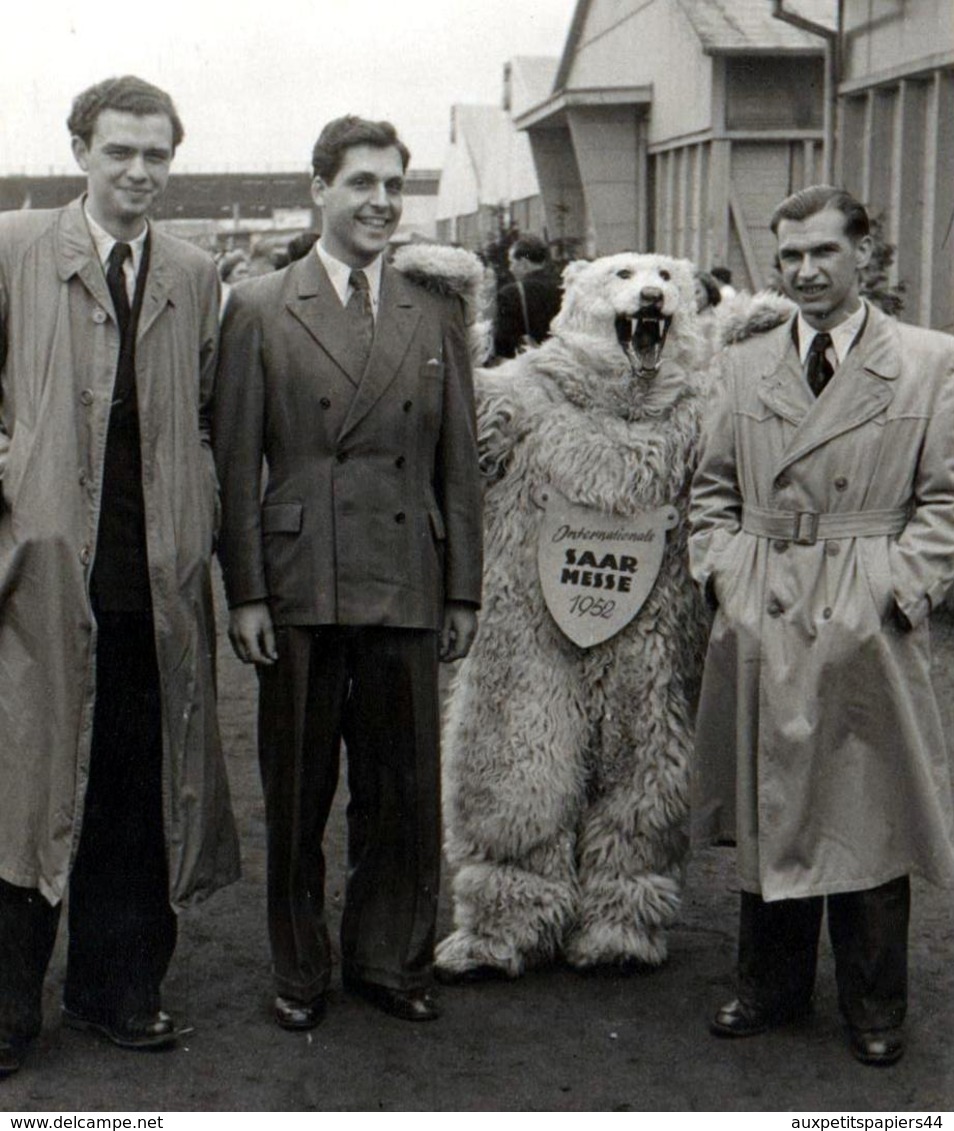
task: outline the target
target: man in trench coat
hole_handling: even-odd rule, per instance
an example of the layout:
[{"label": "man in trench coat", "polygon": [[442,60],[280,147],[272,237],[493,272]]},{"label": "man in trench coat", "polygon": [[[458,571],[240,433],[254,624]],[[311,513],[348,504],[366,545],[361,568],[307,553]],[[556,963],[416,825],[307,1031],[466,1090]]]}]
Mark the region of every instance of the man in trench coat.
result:
[{"label": "man in trench coat", "polygon": [[214,445],[223,493],[223,524],[219,550],[231,613],[230,636],[239,659],[259,665],[259,747],[268,833],[268,915],[276,991],[274,1018],[284,1029],[309,1029],[321,1021],[331,970],[331,946],[325,922],[323,832],[336,787],[341,739],[348,753],[349,876],[340,934],[344,985],[400,1019],[426,1021],[439,1015],[429,991],[440,865],[438,662],[466,655],[475,632],[481,573],[481,513],[471,370],[460,302],[413,285],[383,260],[399,219],[408,153],[390,124],[347,117],[328,123],[314,147],[312,195],[322,210],[322,234],[316,248],[284,270],[235,287],[226,311],[214,412]]},{"label": "man in trench coat", "polygon": [[866,212],[848,193],[818,185],[786,198],[773,216],[783,285],[800,309],[795,317],[724,352],[722,393],[707,427],[692,494],[691,571],[716,605],[697,724],[696,815],[704,833],[737,841],[741,894],[737,998],[719,1010],[710,1026],[717,1036],[746,1037],[798,1016],[810,1004],[824,898],[835,957],[839,1000],[853,1054],[865,1064],[890,1065],[901,1055],[906,996],[909,873],[946,886],[954,883],[954,837],[948,752],[931,681],[928,618],[954,577],[954,338],[895,322],[859,298],[859,273],[872,253]]},{"label": "man in trench coat", "polygon": [[176,941],[176,911],[237,877],[238,852],[215,716],[210,566],[217,492],[208,419],[216,353],[218,290],[214,265],[206,254],[151,227],[145,215],[164,186],[183,129],[168,94],[130,75],[98,84],[76,97],[68,124],[75,158],[88,179],[86,194],[62,210],[12,212],[0,217],[0,1076],[15,1071],[41,1025],[41,989],[57,930],[60,904],[69,882],[69,938],[63,1022],[132,1049],[167,1047],[176,1041],[175,1023],[160,1007],[160,987]]}]

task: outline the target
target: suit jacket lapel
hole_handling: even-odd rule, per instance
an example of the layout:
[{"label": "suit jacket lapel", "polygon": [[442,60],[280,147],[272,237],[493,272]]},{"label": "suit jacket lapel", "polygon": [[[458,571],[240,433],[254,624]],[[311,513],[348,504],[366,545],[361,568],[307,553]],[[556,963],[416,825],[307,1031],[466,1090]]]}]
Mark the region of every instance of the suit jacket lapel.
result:
[{"label": "suit jacket lapel", "polygon": [[398,271],[385,264],[383,269],[381,293],[371,354],[342,429],[342,436],[354,428],[357,423],[368,414],[395,377],[406,354],[421,316],[413,288]]},{"label": "suit jacket lapel", "polygon": [[297,294],[286,304],[289,311],[305,328],[318,344],[332,359],[353,385],[357,386],[361,379],[360,365],[354,354],[353,344],[340,300],[317,254],[312,251],[290,269],[297,273]]}]

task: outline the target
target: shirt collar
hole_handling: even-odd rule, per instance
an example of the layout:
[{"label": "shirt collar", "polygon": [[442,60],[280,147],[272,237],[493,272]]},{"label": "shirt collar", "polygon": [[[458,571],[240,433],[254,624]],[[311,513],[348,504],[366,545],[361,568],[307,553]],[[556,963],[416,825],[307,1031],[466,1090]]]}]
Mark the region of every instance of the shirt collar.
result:
[{"label": "shirt collar", "polygon": [[[86,220],[97,254],[104,269],[108,267],[108,259],[114,245],[119,242],[96,221],[89,212],[86,198],[84,198],[83,207]],[[134,239],[125,241],[131,248],[131,258],[133,275],[138,276],[149,228],[147,222],[139,236]]]},{"label": "shirt collar", "polygon": [[[862,300],[857,311],[829,331],[838,364],[842,364],[865,322],[867,311],[866,300]],[[819,332],[807,322],[800,310],[797,316],[797,336],[800,360],[805,366],[812,341]]]},{"label": "shirt collar", "polygon": [[[349,277],[353,268],[339,260],[324,249],[319,238],[315,245],[316,253],[327,272],[333,287],[343,306],[347,304],[350,293]],[[383,262],[383,255],[378,255],[371,263],[362,268],[368,279],[372,310],[376,316],[380,294]]]}]

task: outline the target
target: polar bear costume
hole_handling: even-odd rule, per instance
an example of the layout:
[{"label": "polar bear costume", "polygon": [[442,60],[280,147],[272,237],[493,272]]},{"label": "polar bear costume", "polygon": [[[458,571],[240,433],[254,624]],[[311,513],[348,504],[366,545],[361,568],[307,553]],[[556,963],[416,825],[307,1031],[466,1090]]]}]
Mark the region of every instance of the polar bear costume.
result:
[{"label": "polar bear costume", "polygon": [[[445,982],[521,974],[527,966],[562,956],[574,966],[655,966],[666,960],[666,929],[678,912],[686,852],[691,720],[704,647],[706,617],[686,567],[686,510],[704,399],[691,263],[660,256],[627,253],[570,265],[564,274],[565,298],[549,341],[500,367],[478,373],[478,426],[482,466],[486,476],[484,604],[477,639],[457,678],[449,704],[444,739],[445,854],[452,868],[455,929],[437,948],[437,973]],[[566,636],[547,608],[536,566],[544,499],[553,493],[605,515],[630,516],[651,508],[675,507],[679,523],[668,532],[658,574],[645,602],[630,622],[609,639],[584,648]]]}]

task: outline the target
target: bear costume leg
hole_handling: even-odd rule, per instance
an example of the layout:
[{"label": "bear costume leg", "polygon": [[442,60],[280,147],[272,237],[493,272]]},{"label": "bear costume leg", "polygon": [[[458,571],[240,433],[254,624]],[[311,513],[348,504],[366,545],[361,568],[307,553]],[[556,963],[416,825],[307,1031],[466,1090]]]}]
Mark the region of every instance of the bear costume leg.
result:
[{"label": "bear costume leg", "polygon": [[591,802],[582,819],[577,853],[581,896],[579,920],[564,949],[568,962],[580,968],[608,965],[640,967],[661,965],[667,957],[665,929],[678,913],[687,847],[688,782],[692,733],[681,680],[675,673],[662,636],[636,626],[632,635],[598,677],[605,691],[600,740],[590,783]]},{"label": "bear costume leg", "polygon": [[436,971],[445,981],[492,975],[516,978],[528,965],[554,957],[577,914],[579,894],[575,871],[575,832],[585,796],[583,757],[589,725],[587,712],[580,698],[578,663],[570,647],[540,648],[539,637],[531,648],[518,648],[508,632],[496,633],[483,626],[472,656],[464,665],[450,703],[446,730],[445,791],[445,850],[449,863],[457,869],[453,885],[455,930],[437,946]]}]

